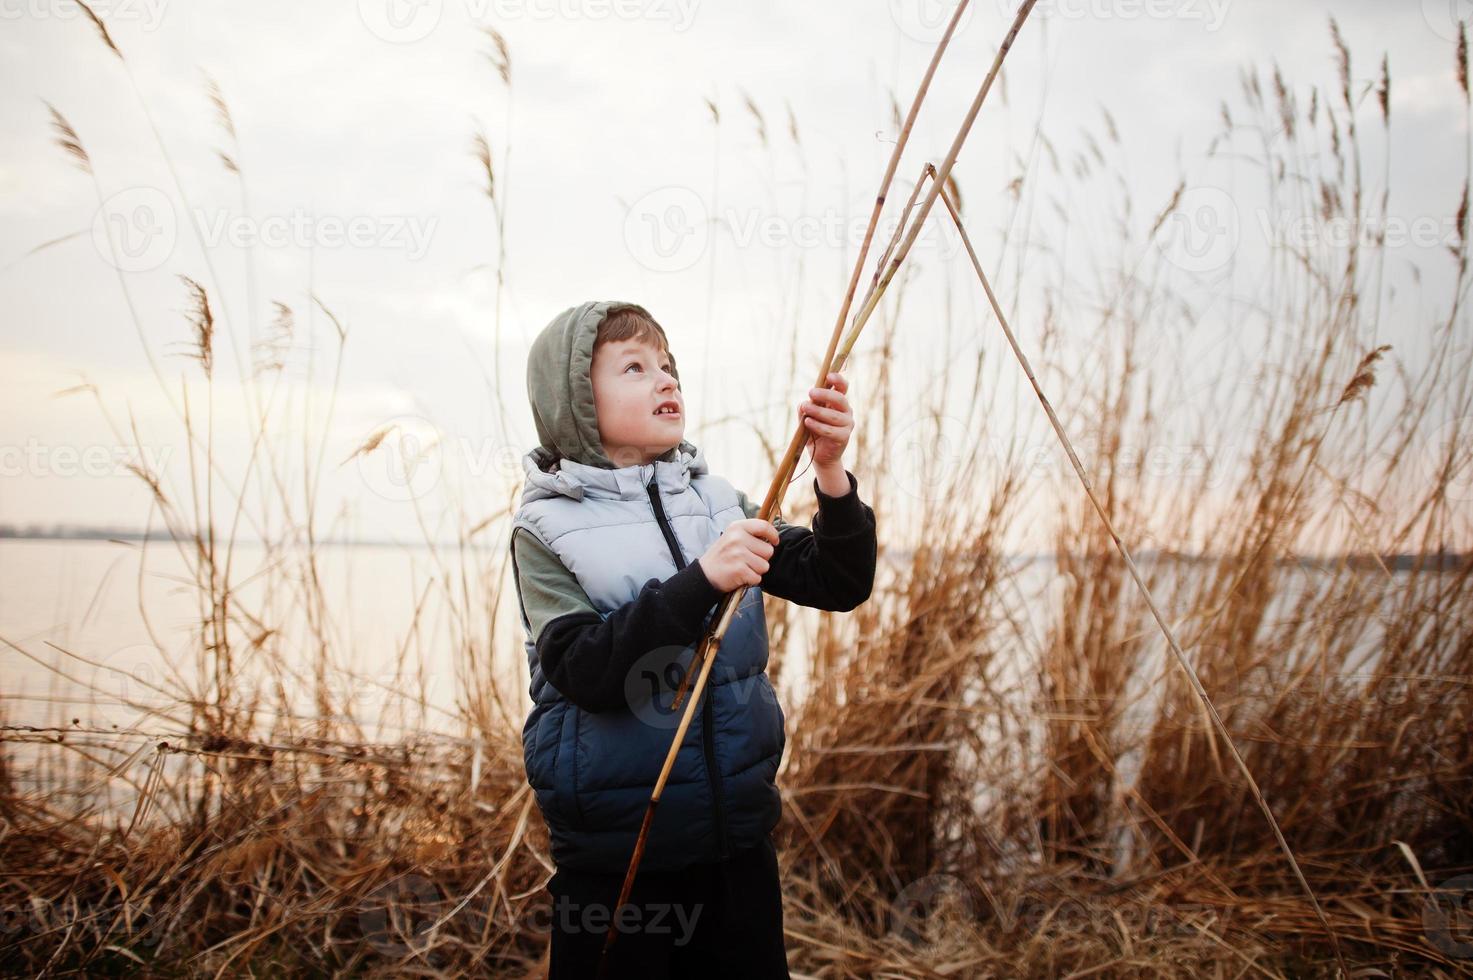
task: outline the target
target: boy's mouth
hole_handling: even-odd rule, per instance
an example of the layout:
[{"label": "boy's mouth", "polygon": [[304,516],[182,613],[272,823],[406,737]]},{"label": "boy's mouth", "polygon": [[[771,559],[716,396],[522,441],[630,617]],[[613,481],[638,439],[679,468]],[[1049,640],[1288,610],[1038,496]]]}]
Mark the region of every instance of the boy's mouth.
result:
[{"label": "boy's mouth", "polygon": [[654,413],[657,417],[668,418],[676,418],[680,417],[680,410],[678,404],[672,401],[668,401],[661,404]]}]

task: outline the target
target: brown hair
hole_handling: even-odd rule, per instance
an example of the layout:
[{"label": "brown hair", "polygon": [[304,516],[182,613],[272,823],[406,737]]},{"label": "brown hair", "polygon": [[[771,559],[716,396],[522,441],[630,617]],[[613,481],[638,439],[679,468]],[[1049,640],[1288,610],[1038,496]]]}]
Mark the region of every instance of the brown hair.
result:
[{"label": "brown hair", "polygon": [[663,329],[644,307],[634,304],[620,304],[609,308],[597,328],[594,349],[609,342],[633,339],[650,343],[662,351],[670,360],[672,374],[679,379],[675,358],[669,346],[668,339]]}]

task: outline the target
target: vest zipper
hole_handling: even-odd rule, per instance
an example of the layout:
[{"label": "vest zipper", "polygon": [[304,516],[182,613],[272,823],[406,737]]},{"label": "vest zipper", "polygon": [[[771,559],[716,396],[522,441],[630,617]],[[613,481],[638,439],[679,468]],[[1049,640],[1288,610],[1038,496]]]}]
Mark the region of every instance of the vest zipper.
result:
[{"label": "vest zipper", "polygon": [[[720,860],[727,858],[727,841],[724,808],[714,747],[714,705],[713,701],[714,687],[708,683],[703,697],[702,718],[702,736],[704,757],[713,804],[713,819],[717,835]],[[687,565],[659,497],[658,480],[653,478],[646,488],[657,522],[664,536],[678,570],[684,569]]]}]

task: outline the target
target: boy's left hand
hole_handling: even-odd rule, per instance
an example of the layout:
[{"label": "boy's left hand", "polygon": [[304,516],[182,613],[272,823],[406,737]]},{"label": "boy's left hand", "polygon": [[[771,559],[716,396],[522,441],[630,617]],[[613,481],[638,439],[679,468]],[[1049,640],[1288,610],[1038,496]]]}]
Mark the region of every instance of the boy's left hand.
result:
[{"label": "boy's left hand", "polygon": [[842,466],[842,457],[854,429],[854,417],[845,394],[849,385],[840,372],[830,372],[827,379],[832,387],[810,389],[809,398],[798,405],[798,414],[806,431],[812,440],[812,460],[815,468]]}]

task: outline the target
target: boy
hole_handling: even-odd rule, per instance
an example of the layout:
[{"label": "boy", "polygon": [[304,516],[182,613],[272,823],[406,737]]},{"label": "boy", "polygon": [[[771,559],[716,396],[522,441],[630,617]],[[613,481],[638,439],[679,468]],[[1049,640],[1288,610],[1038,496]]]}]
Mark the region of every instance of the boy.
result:
[{"label": "boy", "polygon": [[[620,932],[610,954],[609,976],[787,978],[777,860],[770,834],[782,809],[774,777],[785,742],[783,715],[766,674],[767,639],[762,592],[828,610],[850,611],[869,597],[876,563],[875,519],[841,460],[854,425],[842,375],[831,374],[832,388],[814,389],[798,409],[812,442],[818,512],[811,528],[756,519],[759,506],[708,469],[701,451],[684,439],[684,397],[665,333],[642,306],[591,301],[561,313],[536,337],[528,358],[528,390],[540,444],[523,457],[527,483],[513,521],[511,546],[534,703],[522,731],[527,775],[550,833],[554,861],[550,977],[591,977],[610,925]],[[668,706],[721,597],[749,585],[723,640],[703,695],[666,784],[629,902],[614,908],[645,810],[680,718]]]}]

